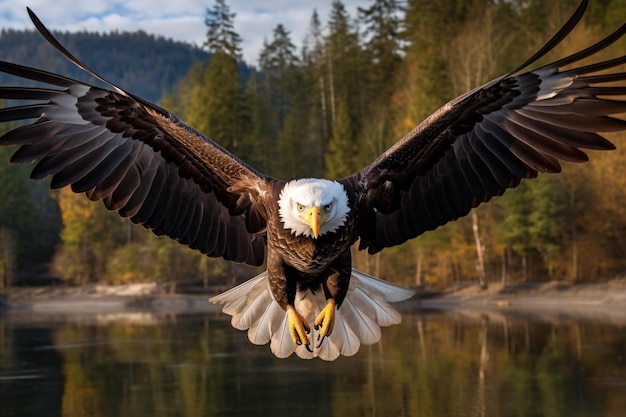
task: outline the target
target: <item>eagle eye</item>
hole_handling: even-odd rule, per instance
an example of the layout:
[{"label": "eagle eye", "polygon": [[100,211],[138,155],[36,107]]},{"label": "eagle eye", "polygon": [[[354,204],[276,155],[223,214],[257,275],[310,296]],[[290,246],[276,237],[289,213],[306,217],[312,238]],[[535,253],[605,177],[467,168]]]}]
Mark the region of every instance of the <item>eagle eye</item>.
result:
[{"label": "eagle eye", "polygon": [[325,212],[329,212],[331,210],[332,206],[332,204],[330,203],[326,205],[323,208]]},{"label": "eagle eye", "polygon": [[305,206],[299,203],[297,203],[297,209],[299,212],[303,212],[305,207],[303,207]]}]

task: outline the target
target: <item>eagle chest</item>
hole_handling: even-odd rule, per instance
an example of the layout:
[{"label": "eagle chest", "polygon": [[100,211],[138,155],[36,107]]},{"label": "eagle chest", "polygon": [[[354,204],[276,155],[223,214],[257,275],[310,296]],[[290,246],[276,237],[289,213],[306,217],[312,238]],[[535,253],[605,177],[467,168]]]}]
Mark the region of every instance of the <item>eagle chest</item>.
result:
[{"label": "eagle chest", "polygon": [[295,236],[283,227],[281,223],[278,221],[268,228],[268,251],[280,257],[284,262],[300,271],[311,274],[319,274],[325,270],[343,253],[348,250],[353,242],[351,237],[352,221],[350,221],[343,227],[335,233],[331,233],[316,239],[303,236]]}]

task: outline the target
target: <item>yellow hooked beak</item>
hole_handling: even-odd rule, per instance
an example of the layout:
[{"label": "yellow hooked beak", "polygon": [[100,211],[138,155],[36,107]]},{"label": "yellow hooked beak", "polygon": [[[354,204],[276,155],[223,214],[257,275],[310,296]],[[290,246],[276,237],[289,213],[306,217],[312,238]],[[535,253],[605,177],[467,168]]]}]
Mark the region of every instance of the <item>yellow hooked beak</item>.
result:
[{"label": "yellow hooked beak", "polygon": [[319,235],[319,231],[322,224],[327,220],[327,216],[322,214],[320,208],[314,205],[310,210],[305,219],[312,231],[314,239],[317,239]]}]

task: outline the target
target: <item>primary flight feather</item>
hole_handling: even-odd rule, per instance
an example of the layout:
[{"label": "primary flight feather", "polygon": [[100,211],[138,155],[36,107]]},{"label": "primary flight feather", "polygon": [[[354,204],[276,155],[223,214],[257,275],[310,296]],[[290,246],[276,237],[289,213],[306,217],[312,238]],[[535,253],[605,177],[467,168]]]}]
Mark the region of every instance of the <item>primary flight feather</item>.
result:
[{"label": "primary flight feather", "polygon": [[211,256],[258,266],[267,261],[266,272],[210,300],[224,305],[224,312],[231,315],[234,328],[246,330],[252,343],[269,344],[274,355],[285,358],[295,352],[301,357],[329,359],[356,354],[360,345],[378,342],[382,327],[400,323],[400,315],[390,303],[408,299],[414,292],[353,270],[350,249],[354,242],[371,254],[403,242],[467,214],[473,208],[540,172],[560,172],[559,160],[581,162],[588,160],[582,149],[613,150],[613,145],[597,133],[626,130],[626,122],[612,115],[626,112],[626,102],[619,99],[626,91],[626,74],[617,69],[626,62],[626,56],[580,64],[625,35],[625,25],[607,38],[571,56],[530,71],[525,70],[564,39],[582,18],[588,2],[584,0],[569,21],[543,48],[515,70],[448,102],[360,172],[337,180],[307,178],[289,181],[273,178],[256,171],[168,111],[130,93],[100,77],[70,54],[49,32],[31,10],[27,10],[38,30],[56,49],[85,71],[109,85],[108,90],[44,71],[0,61],[0,71],[43,83],[49,87],[0,87],[0,98],[33,102],[0,110],[0,121],[35,120],[10,131],[0,138],[0,146],[20,145],[10,162],[35,164],[30,177],[37,179],[51,176],[51,188],[69,187],[95,201],[102,200],[106,207],[158,234],[167,236]]}]

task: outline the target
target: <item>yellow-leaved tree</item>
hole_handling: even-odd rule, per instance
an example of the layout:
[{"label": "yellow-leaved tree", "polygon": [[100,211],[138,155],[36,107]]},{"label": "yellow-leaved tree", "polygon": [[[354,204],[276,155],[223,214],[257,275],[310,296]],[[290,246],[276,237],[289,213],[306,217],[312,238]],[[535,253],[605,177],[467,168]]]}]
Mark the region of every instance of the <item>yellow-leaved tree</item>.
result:
[{"label": "yellow-leaved tree", "polygon": [[83,284],[99,281],[103,277],[106,267],[106,260],[116,246],[124,242],[126,236],[124,232],[125,225],[123,220],[112,213],[107,212],[102,206],[90,201],[83,195],[74,194],[68,186],[56,192],[61,212],[63,227],[61,233],[61,238],[63,245],[55,257],[54,268],[60,276],[72,283]]}]

